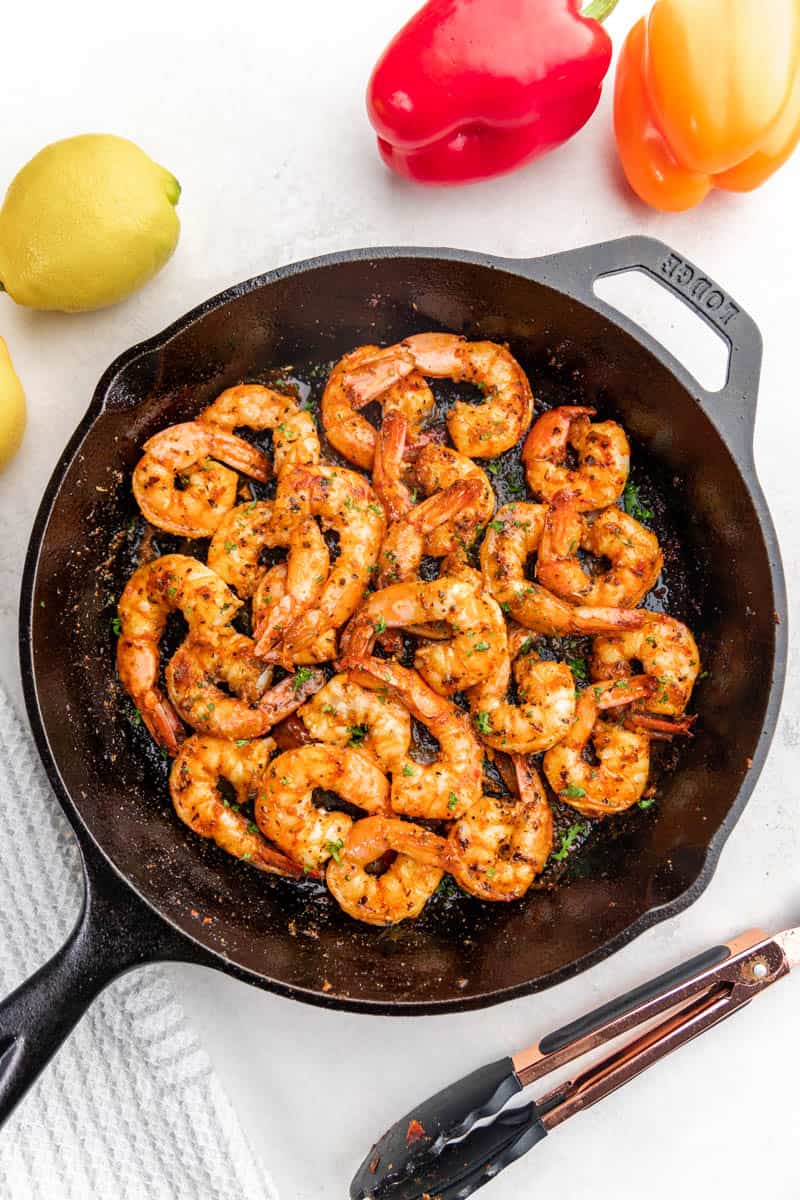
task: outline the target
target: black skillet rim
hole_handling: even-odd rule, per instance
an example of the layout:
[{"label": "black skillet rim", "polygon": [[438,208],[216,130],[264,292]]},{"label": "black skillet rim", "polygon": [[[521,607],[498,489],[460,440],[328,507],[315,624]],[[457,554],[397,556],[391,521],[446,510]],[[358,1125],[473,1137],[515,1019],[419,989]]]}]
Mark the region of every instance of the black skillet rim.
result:
[{"label": "black skillet rim", "polygon": [[[746,460],[703,400],[708,395],[676,358],[640,326],[594,295],[574,294],[555,273],[541,279],[536,266],[558,264],[560,253],[533,259],[507,258],[452,248],[389,246],[350,249],[291,263],[238,283],[196,306],[161,331],[121,353],[102,374],[86,412],[57,461],[44,492],[31,531],[22,577],[19,619],[20,670],[28,718],[41,761],[60,804],[75,831],[83,853],[87,843],[145,911],[146,918],[163,926],[186,946],[185,960],[213,967],[275,994],[321,1007],[377,1015],[431,1015],[480,1009],[539,992],[572,978],[614,954],[651,927],[684,911],[699,898],[711,881],[724,846],[756,786],[775,732],[785,681],[788,651],[787,604],[785,579],[774,525],[753,464],[752,443],[746,447]],[[139,357],[160,349],[196,320],[250,292],[308,270],[352,262],[399,258],[426,258],[461,262],[530,278],[567,295],[604,316],[654,355],[696,400],[724,440],[750,494],[767,550],[776,609],[775,650],[767,709],[752,764],[718,830],[708,843],[701,872],[687,889],[667,903],[651,907],[622,931],[579,959],[539,979],[474,996],[435,1001],[397,1001],[355,1000],[288,984],[245,968],[213,949],[163,914],[115,865],[96,840],[62,780],[39,707],[32,655],[32,629],[35,583],[42,542],[52,509],[66,471],[104,406],[112,382]],[[92,873],[85,870],[87,892],[92,892]],[[661,246],[655,239],[646,239],[652,245]],[[564,251],[565,259],[576,252]]]}]

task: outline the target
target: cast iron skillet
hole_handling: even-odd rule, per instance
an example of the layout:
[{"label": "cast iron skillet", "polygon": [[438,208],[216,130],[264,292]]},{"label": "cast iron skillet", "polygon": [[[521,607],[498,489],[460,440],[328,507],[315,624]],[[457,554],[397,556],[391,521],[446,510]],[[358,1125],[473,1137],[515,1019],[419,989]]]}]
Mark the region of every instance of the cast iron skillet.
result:
[{"label": "cast iron skillet", "polygon": [[[720,850],[754,786],[775,725],[786,660],[785,596],[775,532],[753,468],[752,436],[762,344],[755,324],[711,279],[663,244],[634,237],[535,260],[505,260],[454,250],[382,249],[347,252],[280,269],[232,288],[117,360],[103,376],[84,420],[58,463],[35,522],[24,573],[20,618],[21,666],[30,721],[48,776],[75,830],[84,857],[86,894],[83,912],[66,946],[0,1007],[0,1119],[6,1116],[94,998],[115,976],[142,963],[170,959],[202,963],[297,1000],[355,1011],[403,1015],[471,1009],[535,991],[576,974],[698,898],[712,875]],[[388,343],[423,328],[443,328],[504,341],[544,387],[550,371],[575,380],[580,394],[619,418],[661,476],[674,524],[707,584],[698,629],[709,647],[699,730],[665,789],[656,816],[641,814],[570,884],[508,906],[457,905],[452,915],[386,933],[356,923],[296,884],[263,878],[195,837],[174,819],[165,787],[153,787],[153,770],[121,710],[114,682],[113,594],[103,566],[130,505],[128,477],[147,435],[209,402],[221,389],[272,366],[310,357],[326,361],[365,341]],[[652,339],[593,295],[596,277],[629,269],[642,269],[696,310],[731,346],[729,378],[723,391],[709,395]]]}]

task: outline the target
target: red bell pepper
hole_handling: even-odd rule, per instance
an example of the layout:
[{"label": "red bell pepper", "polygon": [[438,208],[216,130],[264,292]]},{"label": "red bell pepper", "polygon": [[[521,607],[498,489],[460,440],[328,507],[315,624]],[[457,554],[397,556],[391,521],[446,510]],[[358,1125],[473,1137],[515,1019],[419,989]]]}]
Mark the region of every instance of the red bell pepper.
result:
[{"label": "red bell pepper", "polygon": [[617,0],[593,0],[580,11],[579,0],[429,0],[392,40],[373,71],[368,87],[368,111],[384,161],[398,174],[424,183],[445,184],[477,181],[505,172],[565,142],[583,126],[597,107],[612,51],[610,39],[599,22],[612,10]]}]

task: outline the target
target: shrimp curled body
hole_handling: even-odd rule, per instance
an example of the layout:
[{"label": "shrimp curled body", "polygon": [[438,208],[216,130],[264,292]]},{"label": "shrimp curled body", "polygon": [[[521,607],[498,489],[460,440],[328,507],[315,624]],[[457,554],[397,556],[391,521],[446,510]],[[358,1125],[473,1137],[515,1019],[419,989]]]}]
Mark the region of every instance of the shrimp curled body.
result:
[{"label": "shrimp curled body", "polygon": [[159,687],[159,643],[171,611],[182,611],[191,631],[215,630],[228,624],[241,606],[241,602],[215,572],[194,558],[175,554],[161,557],[138,568],[128,581],[117,606],[121,630],[117,648],[117,663],[120,680],[136,705],[147,728],[156,741],[171,753],[176,753],[184,731],[178,715]]},{"label": "shrimp curled body", "polygon": [[[409,822],[377,816],[364,818],[353,825],[340,858],[329,862],[326,873],[326,884],[342,909],[355,919],[377,926],[385,926],[418,916],[443,877],[443,869],[437,863],[442,854],[443,839]],[[382,857],[388,849],[399,852],[390,866],[380,875],[371,874],[365,869],[368,864]]]},{"label": "shrimp curled body", "polygon": [[[228,853],[267,873],[289,876],[302,876],[302,868],[269,845],[239,808],[252,800],[253,783],[268,761],[275,744],[269,738],[238,746],[232,741],[195,734],[184,743],[170,773],[170,792],[177,815],[194,832],[213,841]],[[235,806],[224,801],[218,789],[219,780],[224,778],[234,787],[238,802]]]},{"label": "shrimp curled body", "polygon": [[[591,423],[590,418],[596,410],[581,406],[563,406],[546,411],[532,426],[523,448],[522,457],[528,483],[534,494],[546,501],[552,501],[561,490],[575,492],[581,511],[600,509],[612,504],[622,495],[628,476],[630,461],[630,449],[627,437],[621,426],[613,421]],[[573,470],[564,465],[570,445],[578,453],[579,465]]]},{"label": "shrimp curled body", "polygon": [[409,816],[436,819],[454,819],[464,814],[479,797],[481,790],[483,752],[465,714],[454,704],[429,688],[417,672],[404,668],[393,662],[374,658],[366,658],[349,664],[349,678],[360,686],[374,690],[402,703],[413,717],[424,725],[439,743],[440,751],[435,761],[422,765],[407,755],[393,767],[391,802],[393,811]]},{"label": "shrimp curled body", "polygon": [[355,749],[313,744],[286,751],[273,759],[260,777],[255,805],[256,822],[264,835],[294,860],[311,869],[320,866],[332,856],[337,857],[354,820],[344,812],[315,807],[311,797],[315,788],[330,790],[347,802],[368,812],[388,812],[390,784],[373,759]]},{"label": "shrimp curled body", "polygon": [[231,433],[195,422],[187,422],[166,428],[152,437],[145,443],[143,456],[134,469],[132,483],[134,495],[144,516],[150,523],[167,532],[190,538],[204,538],[212,535],[236,501],[237,471],[241,471],[262,482],[270,477],[269,463],[264,453]]}]

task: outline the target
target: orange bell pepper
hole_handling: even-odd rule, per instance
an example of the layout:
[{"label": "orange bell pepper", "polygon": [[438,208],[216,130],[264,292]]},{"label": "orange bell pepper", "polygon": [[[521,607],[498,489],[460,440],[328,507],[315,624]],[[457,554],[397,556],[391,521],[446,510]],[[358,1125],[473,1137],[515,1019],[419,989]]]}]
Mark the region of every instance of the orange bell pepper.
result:
[{"label": "orange bell pepper", "polygon": [[633,27],[623,46],[617,67],[614,104],[615,137],[623,168],[634,191],[648,204],[660,210],[681,211],[698,204],[713,188],[746,192],[759,186],[786,161],[800,138],[800,0],[657,0],[650,13]]}]

